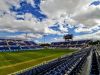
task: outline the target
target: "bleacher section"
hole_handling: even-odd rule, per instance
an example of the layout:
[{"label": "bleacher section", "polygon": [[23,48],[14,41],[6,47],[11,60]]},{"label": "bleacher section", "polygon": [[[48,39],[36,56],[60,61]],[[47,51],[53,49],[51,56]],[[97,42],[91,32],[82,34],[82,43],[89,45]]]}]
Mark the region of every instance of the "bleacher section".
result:
[{"label": "bleacher section", "polygon": [[66,48],[73,47],[77,48],[85,46],[89,45],[87,44],[92,40],[81,40],[77,41],[73,41],[61,42],[52,42],[50,48]]},{"label": "bleacher section", "polygon": [[15,74],[18,75],[77,75],[78,73],[81,69],[89,54],[90,54],[91,48],[86,48],[88,49],[84,49],[77,52],[73,54],[68,56],[64,56],[56,59],[45,64],[43,64],[39,66],[33,68],[20,73]]},{"label": "bleacher section", "polygon": [[100,75],[99,72],[100,71],[99,68],[100,67],[99,63],[97,59],[96,52],[94,50],[92,53],[92,60],[90,72],[90,75]]},{"label": "bleacher section", "polygon": [[0,39],[0,52],[11,51],[15,51],[28,50],[38,49],[42,48],[42,47],[35,43],[36,42],[30,41],[19,40],[11,39]]},{"label": "bleacher section", "polygon": [[[30,50],[44,48],[40,46],[39,45],[32,41],[21,40],[11,39],[0,39],[0,52],[11,51],[15,51],[26,50]],[[49,48],[71,48],[69,47],[75,48],[79,48],[84,46],[85,44],[85,46],[91,41],[89,40],[81,40],[79,41],[74,41],[60,42],[52,42],[50,47],[49,45]]]}]

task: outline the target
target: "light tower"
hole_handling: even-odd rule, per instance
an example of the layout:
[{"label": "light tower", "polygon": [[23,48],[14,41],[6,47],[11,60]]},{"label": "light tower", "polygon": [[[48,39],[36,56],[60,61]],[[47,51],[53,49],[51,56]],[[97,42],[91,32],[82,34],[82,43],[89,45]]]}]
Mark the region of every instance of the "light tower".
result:
[{"label": "light tower", "polygon": [[28,33],[25,34],[25,39],[29,38],[28,37]]},{"label": "light tower", "polygon": [[46,35],[45,33],[43,36],[44,40],[44,43],[45,45],[45,41],[46,37],[45,39]]}]

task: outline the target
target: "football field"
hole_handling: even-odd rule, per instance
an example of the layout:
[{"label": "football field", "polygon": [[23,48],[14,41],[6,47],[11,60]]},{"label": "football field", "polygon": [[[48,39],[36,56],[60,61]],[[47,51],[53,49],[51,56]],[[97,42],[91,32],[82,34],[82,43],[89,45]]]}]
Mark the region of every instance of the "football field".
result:
[{"label": "football field", "polygon": [[5,75],[10,74],[14,72],[19,71],[23,69],[25,69],[29,67],[31,67],[37,65],[46,61],[49,61],[55,58],[65,55],[70,54],[76,51],[77,50],[67,49],[44,49],[40,50],[36,50],[30,51],[26,51],[12,52],[0,52],[0,75]]}]

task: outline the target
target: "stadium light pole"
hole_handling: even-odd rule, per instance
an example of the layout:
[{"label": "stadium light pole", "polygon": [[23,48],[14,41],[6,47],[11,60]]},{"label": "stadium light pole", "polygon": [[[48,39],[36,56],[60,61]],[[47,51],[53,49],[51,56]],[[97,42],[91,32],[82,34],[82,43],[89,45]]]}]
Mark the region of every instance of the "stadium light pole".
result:
[{"label": "stadium light pole", "polygon": [[43,35],[44,39],[44,45],[45,43],[45,39],[46,35],[45,34]]},{"label": "stadium light pole", "polygon": [[28,37],[28,33],[26,33],[26,40]]}]

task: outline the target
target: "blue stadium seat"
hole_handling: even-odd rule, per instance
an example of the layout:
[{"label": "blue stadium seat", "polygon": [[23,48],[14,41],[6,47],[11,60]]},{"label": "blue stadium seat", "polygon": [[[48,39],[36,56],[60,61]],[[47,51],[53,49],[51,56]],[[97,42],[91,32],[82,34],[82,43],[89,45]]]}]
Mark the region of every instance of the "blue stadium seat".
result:
[{"label": "blue stadium seat", "polygon": [[17,45],[17,43],[15,42],[8,42],[9,45]]},{"label": "blue stadium seat", "polygon": [[18,74],[16,75],[27,75],[25,74],[30,75],[64,75],[66,73],[69,75],[74,75],[75,72],[80,70],[81,66],[82,68],[83,63],[86,59],[90,52],[90,50],[82,50],[80,51],[75,53],[69,56],[67,56],[60,58],[56,59],[45,64],[43,64],[39,66],[33,68],[25,72]]},{"label": "blue stadium seat", "polygon": [[0,51],[4,51],[3,50],[5,51],[10,49],[8,47],[0,46]]},{"label": "blue stadium seat", "polygon": [[30,40],[31,45],[37,45],[35,42],[31,41]]},{"label": "blue stadium seat", "polygon": [[79,40],[77,44],[85,44],[86,42],[86,40],[80,40],[80,42]]},{"label": "blue stadium seat", "polygon": [[69,43],[73,45],[74,43],[74,45],[77,44],[77,41],[72,41]]},{"label": "blue stadium seat", "polygon": [[[30,41],[19,40],[11,39],[0,39],[0,49],[1,53],[3,50],[4,52],[7,51],[16,51],[23,50],[27,50],[34,49],[32,50],[39,48],[43,48],[35,43],[36,42]],[[31,48],[31,46],[32,46],[32,47]]]},{"label": "blue stadium seat", "polygon": [[7,42],[3,41],[1,42],[0,40],[0,45],[7,45]]},{"label": "blue stadium seat", "polygon": [[21,49],[24,50],[29,50],[30,48],[26,46],[21,46]]},{"label": "blue stadium seat", "polygon": [[31,45],[31,42],[29,41],[24,41],[27,45]]},{"label": "blue stadium seat", "polygon": [[10,49],[13,50],[19,50],[22,49],[18,46],[11,46]]}]

